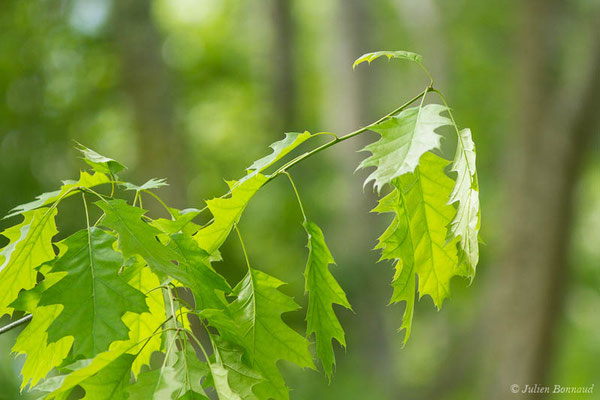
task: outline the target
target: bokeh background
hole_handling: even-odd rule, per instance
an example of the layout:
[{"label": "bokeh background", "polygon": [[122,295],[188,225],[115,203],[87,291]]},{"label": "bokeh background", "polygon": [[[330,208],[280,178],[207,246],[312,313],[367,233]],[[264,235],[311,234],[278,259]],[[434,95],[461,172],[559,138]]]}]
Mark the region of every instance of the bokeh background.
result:
[{"label": "bokeh background", "polygon": [[[403,49],[421,53],[453,109],[459,125],[471,127],[477,145],[483,215],[481,260],[475,282],[453,280],[453,296],[438,313],[428,297],[417,303],[411,341],[403,348],[399,328],[404,305],[386,306],[391,294],[392,265],[371,251],[388,218],[368,213],[376,203],[376,196],[361,186],[367,171],[353,171],[365,154],[356,151],[377,137],[364,135],[324,152],[292,170],[310,218],[321,225],[338,265],[334,270],[356,312],[337,310],[347,333],[348,349],[337,348],[337,371],[331,384],[323,375],[282,363],[294,399],[513,399],[510,384],[596,385],[594,394],[576,398],[600,398],[600,0],[454,0],[262,0],[2,0],[0,12],[0,214],[44,191],[57,189],[62,179],[75,178],[83,164],[72,147],[74,139],[129,166],[126,177],[140,183],[151,177],[166,177],[171,184],[159,193],[176,207],[196,207],[226,191],[225,179],[239,178],[252,161],[268,153],[267,145],[283,137],[283,131],[329,131],[343,134],[375,120],[423,89],[429,81],[417,67],[401,61],[379,61],[351,70],[353,60],[367,51]],[[253,265],[290,283],[284,290],[305,306],[302,272],[307,255],[299,210],[288,182],[282,178],[265,187],[252,202],[240,224]],[[16,332],[0,336],[0,399],[18,399],[20,359],[9,354]],[[233,283],[242,277],[245,268],[238,242],[227,241],[219,267]],[[80,228],[69,216],[81,216],[80,204],[74,201],[62,207],[61,236]],[[291,325],[302,331],[303,313],[285,315]]]}]

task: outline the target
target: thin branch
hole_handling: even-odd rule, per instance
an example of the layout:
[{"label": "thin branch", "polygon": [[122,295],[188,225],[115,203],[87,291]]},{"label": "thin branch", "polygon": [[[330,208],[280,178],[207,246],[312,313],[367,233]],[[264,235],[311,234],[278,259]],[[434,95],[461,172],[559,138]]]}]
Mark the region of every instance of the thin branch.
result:
[{"label": "thin branch", "polygon": [[5,333],[15,328],[28,322],[32,319],[33,315],[29,314],[20,319],[6,325],[0,328],[0,335]]}]

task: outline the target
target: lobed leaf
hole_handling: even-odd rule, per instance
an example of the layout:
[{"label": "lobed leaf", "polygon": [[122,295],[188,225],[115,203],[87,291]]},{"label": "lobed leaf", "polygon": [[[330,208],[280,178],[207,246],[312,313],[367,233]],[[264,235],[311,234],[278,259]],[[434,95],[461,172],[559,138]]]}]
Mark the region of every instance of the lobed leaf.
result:
[{"label": "lobed leaf", "polygon": [[23,212],[24,219],[20,224],[10,227],[1,233],[10,241],[0,252],[0,316],[7,314],[12,314],[12,308],[8,306],[16,299],[20,290],[33,288],[36,283],[37,272],[35,268],[48,261],[54,259],[55,255],[52,245],[52,238],[58,233],[54,219],[57,213],[56,208],[41,208]]},{"label": "lobed leaf", "polygon": [[344,292],[329,270],[329,264],[336,264],[325,242],[324,236],[320,228],[312,222],[304,221],[303,225],[308,235],[308,243],[309,255],[305,273],[305,290],[309,295],[309,300],[307,314],[307,336],[315,333],[316,341],[317,355],[321,360],[325,372],[330,380],[335,360],[332,343],[332,339],[336,339],[342,346],[346,346],[344,331],[333,310],[332,305],[337,304],[352,310]]},{"label": "lobed leaf", "polygon": [[457,173],[456,183],[453,189],[448,202],[450,204],[458,203],[456,215],[450,224],[449,238],[460,237],[459,245],[460,255],[470,267],[471,272],[469,276],[473,279],[479,258],[478,237],[480,218],[478,184],[475,164],[476,160],[475,148],[470,129],[463,129],[458,132],[458,140],[456,152],[451,170]]},{"label": "lobed leaf", "polygon": [[109,175],[116,175],[120,172],[127,168],[117,161],[110,158],[104,156],[90,149],[79,143],[77,143],[76,149],[80,151],[83,155],[83,159],[87,164],[91,166],[93,170],[102,173]]},{"label": "lobed leaf", "polygon": [[414,171],[417,166],[422,155],[426,152],[440,147],[441,136],[434,130],[452,123],[449,119],[441,115],[447,108],[436,103],[423,106],[409,108],[369,129],[380,134],[381,138],[376,142],[365,147],[362,151],[369,151],[373,154],[359,164],[359,169],[372,166],[377,168],[366,179],[365,184],[374,181],[374,185],[378,192],[395,178]]},{"label": "lobed leaf", "polygon": [[438,310],[449,295],[451,278],[455,276],[465,276],[469,273],[460,262],[457,254],[456,240],[446,243],[446,228],[454,216],[456,210],[447,203],[454,183],[443,171],[449,162],[427,151],[422,157],[419,165],[413,174],[408,174],[393,181],[394,190],[380,201],[379,205],[373,211],[381,213],[394,212],[394,218],[391,224],[380,238],[376,248],[382,249],[382,259],[392,259],[397,260],[395,277],[393,283],[394,291],[391,302],[407,301],[407,305],[401,329],[406,328],[405,343],[409,336],[414,305],[415,285],[416,276],[420,277],[418,285],[419,298],[429,294]]},{"label": "lobed leaf", "polygon": [[117,273],[123,264],[122,256],[112,248],[116,238],[100,229],[94,227],[78,232],[64,240],[67,250],[51,267],[51,272],[67,272],[66,276],[43,292],[39,304],[45,306],[57,304],[63,306],[61,313],[48,329],[48,341],[54,342],[66,336],[73,336],[73,355],[88,358],[107,350],[114,340],[128,339],[128,329],[120,318],[127,312],[143,313],[148,311],[144,294],[126,283]]},{"label": "lobed leaf", "polygon": [[214,217],[214,221],[206,227],[198,231],[194,238],[201,248],[211,255],[220,247],[228,236],[234,226],[239,220],[249,201],[268,179],[267,177],[259,173],[246,180],[240,183],[234,181],[228,183],[232,192],[229,198],[215,198],[206,202],[209,209]]}]

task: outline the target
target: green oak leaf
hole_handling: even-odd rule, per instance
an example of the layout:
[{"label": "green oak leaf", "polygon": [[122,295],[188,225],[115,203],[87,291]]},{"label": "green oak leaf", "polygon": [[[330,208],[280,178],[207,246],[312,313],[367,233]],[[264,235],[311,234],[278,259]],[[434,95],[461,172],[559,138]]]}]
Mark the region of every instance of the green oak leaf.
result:
[{"label": "green oak leaf", "polygon": [[123,354],[110,364],[110,368],[105,368],[101,370],[96,374],[82,381],[80,385],[85,391],[85,400],[125,400],[129,397],[126,391],[130,381],[132,364],[134,362],[135,356],[131,354]]},{"label": "green oak leaf", "polygon": [[21,386],[21,391],[28,383],[30,389],[36,385],[42,379],[55,367],[59,366],[68,355],[73,343],[73,337],[68,336],[49,344],[47,330],[51,324],[59,315],[63,307],[59,305],[55,305],[40,307],[38,305],[42,292],[60,280],[65,274],[57,273],[48,275],[46,279],[28,291],[22,291],[16,301],[10,305],[16,309],[32,313],[34,317],[18,336],[12,351],[18,354],[25,354],[26,358],[21,371],[23,378]]},{"label": "green oak leaf", "polygon": [[182,233],[178,233],[171,236],[171,241],[169,245],[178,256],[179,266],[182,271],[173,276],[183,284],[191,289],[193,294],[197,309],[217,308],[218,309],[225,307],[226,304],[223,299],[216,291],[227,293],[231,293],[231,288],[224,278],[210,267],[209,258],[208,254],[198,246],[191,236]]},{"label": "green oak leaf", "polygon": [[409,336],[414,305],[415,287],[415,276],[419,276],[418,285],[419,298],[429,294],[438,310],[449,295],[451,278],[455,276],[465,276],[469,273],[459,262],[456,245],[457,238],[447,244],[446,237],[446,228],[454,216],[455,209],[447,203],[454,183],[443,171],[449,162],[427,151],[421,158],[420,163],[414,173],[405,175],[393,181],[394,190],[380,201],[378,206],[373,211],[380,213],[394,213],[394,218],[391,224],[379,239],[376,249],[382,249],[382,259],[397,260],[395,277],[392,285],[394,289],[391,302],[407,301],[407,305],[401,329],[406,328],[405,343]]},{"label": "green oak leaf", "polygon": [[234,182],[228,182],[232,194],[226,198],[215,198],[206,202],[209,209],[214,217],[214,221],[206,227],[198,231],[194,237],[200,247],[210,254],[213,254],[225,241],[234,225],[238,222],[249,201],[269,178],[259,173],[241,183]]},{"label": "green oak leaf", "polygon": [[456,215],[450,224],[449,237],[460,237],[459,247],[461,255],[471,268],[471,280],[474,276],[476,267],[479,259],[478,234],[480,223],[479,197],[476,167],[476,159],[475,148],[470,129],[463,129],[458,132],[459,137],[455,156],[451,170],[457,173],[456,183],[450,196],[449,204],[458,203]]},{"label": "green oak leaf", "polygon": [[256,161],[249,167],[246,169],[249,171],[248,175],[241,179],[240,178],[239,184],[251,178],[257,174],[260,173],[273,164],[284,157],[293,150],[312,136],[308,131],[302,132],[304,133],[292,132],[285,133],[285,138],[273,143],[269,146],[272,150],[272,153]]},{"label": "green oak leaf", "polygon": [[24,219],[21,223],[5,230],[2,234],[10,241],[0,252],[0,316],[7,314],[12,314],[12,308],[8,305],[16,299],[21,289],[29,289],[35,286],[37,275],[35,268],[46,262],[55,258],[55,254],[52,245],[52,239],[58,232],[56,228],[55,219],[57,212],[56,208],[41,208],[29,211],[23,213]]},{"label": "green oak leaf", "polygon": [[343,329],[334,312],[332,305],[337,304],[349,309],[352,309],[344,292],[329,270],[329,264],[336,264],[325,242],[324,236],[320,228],[312,222],[304,220],[303,225],[308,235],[308,243],[309,255],[305,273],[305,290],[309,295],[309,301],[307,313],[307,335],[315,334],[317,354],[321,361],[325,372],[330,380],[335,360],[332,343],[332,339],[336,339],[344,348],[346,344]]},{"label": "green oak leaf", "polygon": [[[161,290],[156,290],[160,285],[159,278],[148,269],[143,262],[137,265],[125,269],[121,276],[130,285],[141,292],[146,294],[146,302],[150,312],[139,313],[127,312],[123,315],[122,320],[129,330],[129,339],[134,342],[139,342],[153,334],[167,318],[165,311],[165,303]],[[137,355],[133,363],[131,369],[134,375],[137,376],[142,366],[150,364],[150,358],[153,352],[161,350],[161,339],[159,335],[155,335],[147,341],[131,349],[128,353]]]},{"label": "green oak leaf", "polygon": [[250,269],[247,275],[233,290],[236,299],[229,307],[227,311],[211,310],[201,313],[219,332],[223,339],[243,347],[250,367],[258,370],[265,380],[254,386],[254,393],[260,398],[289,399],[289,391],[277,366],[277,361],[283,359],[290,361],[302,367],[315,368],[308,347],[308,341],[284,323],[281,318],[281,314],[299,309],[295,301],[278,290],[283,282],[261,271]]},{"label": "green oak leaf", "polygon": [[380,57],[387,57],[389,61],[391,58],[403,59],[408,60],[416,63],[422,65],[423,60],[422,56],[416,53],[405,51],[378,51],[364,54],[353,62],[353,68],[360,64],[364,62],[368,62],[369,64],[374,60]]},{"label": "green oak leaf", "polygon": [[439,148],[441,136],[435,132],[436,129],[451,124],[451,120],[439,114],[448,110],[445,106],[434,104],[422,106],[409,108],[390,118],[369,128],[380,134],[381,138],[376,142],[365,147],[362,151],[369,151],[373,154],[361,162],[358,168],[377,167],[366,179],[365,184],[373,180],[378,193],[384,185],[389,183],[395,178],[414,171],[417,166],[422,155],[430,150]]},{"label": "green oak leaf", "polygon": [[218,356],[222,366],[228,373],[227,378],[228,384],[232,391],[243,400],[258,400],[253,391],[254,386],[264,380],[259,372],[249,367],[243,360],[243,349],[223,340],[218,337],[213,336],[213,342],[215,345],[215,352]]},{"label": "green oak leaf", "polygon": [[182,350],[177,352],[177,360],[173,366],[178,377],[183,377],[183,384],[179,390],[177,398],[180,399],[185,397],[195,399],[208,399],[202,385],[202,379],[209,374],[209,369],[206,363],[199,360],[194,350],[190,345],[189,341],[185,341]]},{"label": "green oak leaf", "polygon": [[141,373],[136,382],[128,387],[127,391],[129,395],[129,400],[173,400],[177,399],[177,395],[183,386],[182,376],[178,374],[176,369],[172,366],[162,366],[161,368]]},{"label": "green oak leaf", "polygon": [[105,211],[106,215],[101,224],[115,230],[118,234],[118,247],[123,253],[126,258],[138,255],[144,258],[152,270],[159,275],[171,277],[192,290],[197,304],[197,308],[215,307],[220,308],[224,306],[218,295],[213,291],[218,290],[228,293],[231,289],[224,278],[215,272],[208,264],[208,254],[198,246],[190,236],[182,233],[171,235],[171,242],[166,247],[155,238],[162,233],[159,229],[143,221],[142,217],[146,211],[129,205],[121,200],[109,200],[95,203]]},{"label": "green oak leaf", "polygon": [[80,151],[83,155],[83,159],[87,164],[91,166],[93,170],[98,172],[103,173],[110,175],[116,175],[120,172],[124,170],[126,167],[120,163],[110,158],[104,156],[90,149],[79,143],[77,143],[76,149]]},{"label": "green oak leaf", "polygon": [[40,392],[49,392],[44,399],[65,399],[75,386],[79,385],[105,369],[110,369],[119,362],[119,358],[132,348],[132,344],[129,339],[124,341],[116,341],[111,344],[109,350],[99,354],[92,359],[88,359],[80,360],[70,366],[63,368],[71,372],[69,374],[61,375],[47,379],[35,388]]},{"label": "green oak leaf", "polygon": [[178,269],[173,262],[177,259],[177,254],[172,250],[157,240],[157,236],[163,234],[159,229],[145,222],[142,218],[147,211],[127,204],[124,200],[117,199],[113,200],[99,201],[95,203],[98,206],[105,212],[106,216],[102,221],[102,225],[115,230],[118,234],[118,248],[122,252],[125,259],[139,255],[144,258],[153,272],[159,275],[161,281],[167,276],[172,276]]},{"label": "green oak leaf", "polygon": [[29,211],[52,204],[59,200],[72,196],[79,192],[75,188],[81,187],[90,188],[110,182],[110,178],[106,175],[101,173],[97,173],[91,174],[85,171],[81,171],[79,180],[65,180],[60,189],[55,191],[44,193],[36,197],[34,201],[20,205],[12,209],[8,215],[4,217],[5,219]]},{"label": "green oak leaf", "polygon": [[61,313],[48,329],[48,342],[54,342],[66,336],[74,336],[73,355],[89,358],[108,349],[110,344],[114,341],[128,338],[128,330],[121,318],[127,311],[139,313],[148,311],[144,294],[127,284],[117,273],[123,264],[121,254],[112,249],[116,238],[100,229],[93,227],[74,234],[63,241],[68,250],[52,264],[51,272],[67,272],[66,276],[43,292],[39,305],[44,306],[57,304],[63,306]]},{"label": "green oak leaf", "polygon": [[191,221],[201,213],[201,210],[190,208],[180,210],[173,208],[169,208],[172,217],[171,219],[159,218],[152,221],[152,225],[160,229],[164,232],[170,234],[181,232],[189,234],[192,234],[199,230],[200,227]]}]

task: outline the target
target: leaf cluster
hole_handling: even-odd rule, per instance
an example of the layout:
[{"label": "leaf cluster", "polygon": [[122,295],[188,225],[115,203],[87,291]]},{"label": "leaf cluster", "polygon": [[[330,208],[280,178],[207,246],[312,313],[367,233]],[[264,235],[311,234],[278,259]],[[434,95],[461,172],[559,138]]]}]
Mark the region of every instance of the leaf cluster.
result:
[{"label": "leaf cluster", "polygon": [[[473,279],[478,259],[478,234],[480,219],[474,145],[470,130],[458,128],[442,96],[442,104],[425,104],[427,93],[437,93],[431,82],[421,94],[371,125],[341,137],[328,133],[287,133],[283,139],[271,145],[272,153],[252,163],[243,178],[230,182],[227,194],[207,201],[205,208],[179,210],[167,206],[154,191],[166,185],[166,180],[153,179],[140,186],[118,178],[125,166],[78,143],[77,147],[91,171],[82,171],[78,181],[65,181],[58,191],[41,194],[35,201],[14,208],[6,218],[21,216],[22,221],[1,233],[10,241],[0,252],[0,316],[20,311],[33,315],[30,323],[18,336],[13,351],[27,356],[22,369],[23,387],[40,398],[66,399],[77,386],[85,391],[85,399],[206,399],[214,392],[219,399],[289,399],[289,390],[277,365],[284,359],[304,368],[316,369],[311,349],[312,339],[324,372],[330,380],[335,366],[334,340],[345,347],[345,333],[332,305],[352,310],[349,300],[329,268],[336,263],[320,227],[309,219],[289,170],[314,154],[370,129],[382,137],[364,149],[371,153],[358,168],[374,168],[364,184],[372,181],[377,192],[386,191],[374,212],[393,214],[392,222],[379,239],[382,258],[395,261],[392,302],[407,302],[402,327],[406,329],[404,341],[409,338],[416,294],[430,296],[438,309],[449,295],[450,279],[456,275]],[[308,306],[306,310],[306,335],[299,334],[281,319],[282,314],[300,309],[294,299],[279,290],[285,283],[251,265],[238,224],[249,202],[262,187],[282,174],[288,177],[302,213],[308,251],[304,275]],[[247,273],[240,282],[230,283],[219,273],[220,248],[235,231],[247,261]],[[80,195],[86,216],[85,227],[60,241],[53,240],[58,232],[55,221],[64,198]],[[454,127],[458,144],[452,162],[440,156],[441,127]],[[384,56],[409,60],[423,66],[421,56],[407,52],[376,52],[360,57],[354,65]],[[323,135],[333,136],[328,142],[283,163],[283,158],[301,145]],[[158,200],[170,218],[153,218],[143,207],[143,197]],[[89,220],[92,206],[102,215],[95,221]],[[159,364],[149,362],[156,351],[163,355]],[[197,223],[200,216],[211,217],[205,225]],[[199,321],[200,329],[191,329],[191,320]],[[418,107],[408,107],[420,100]]]}]

